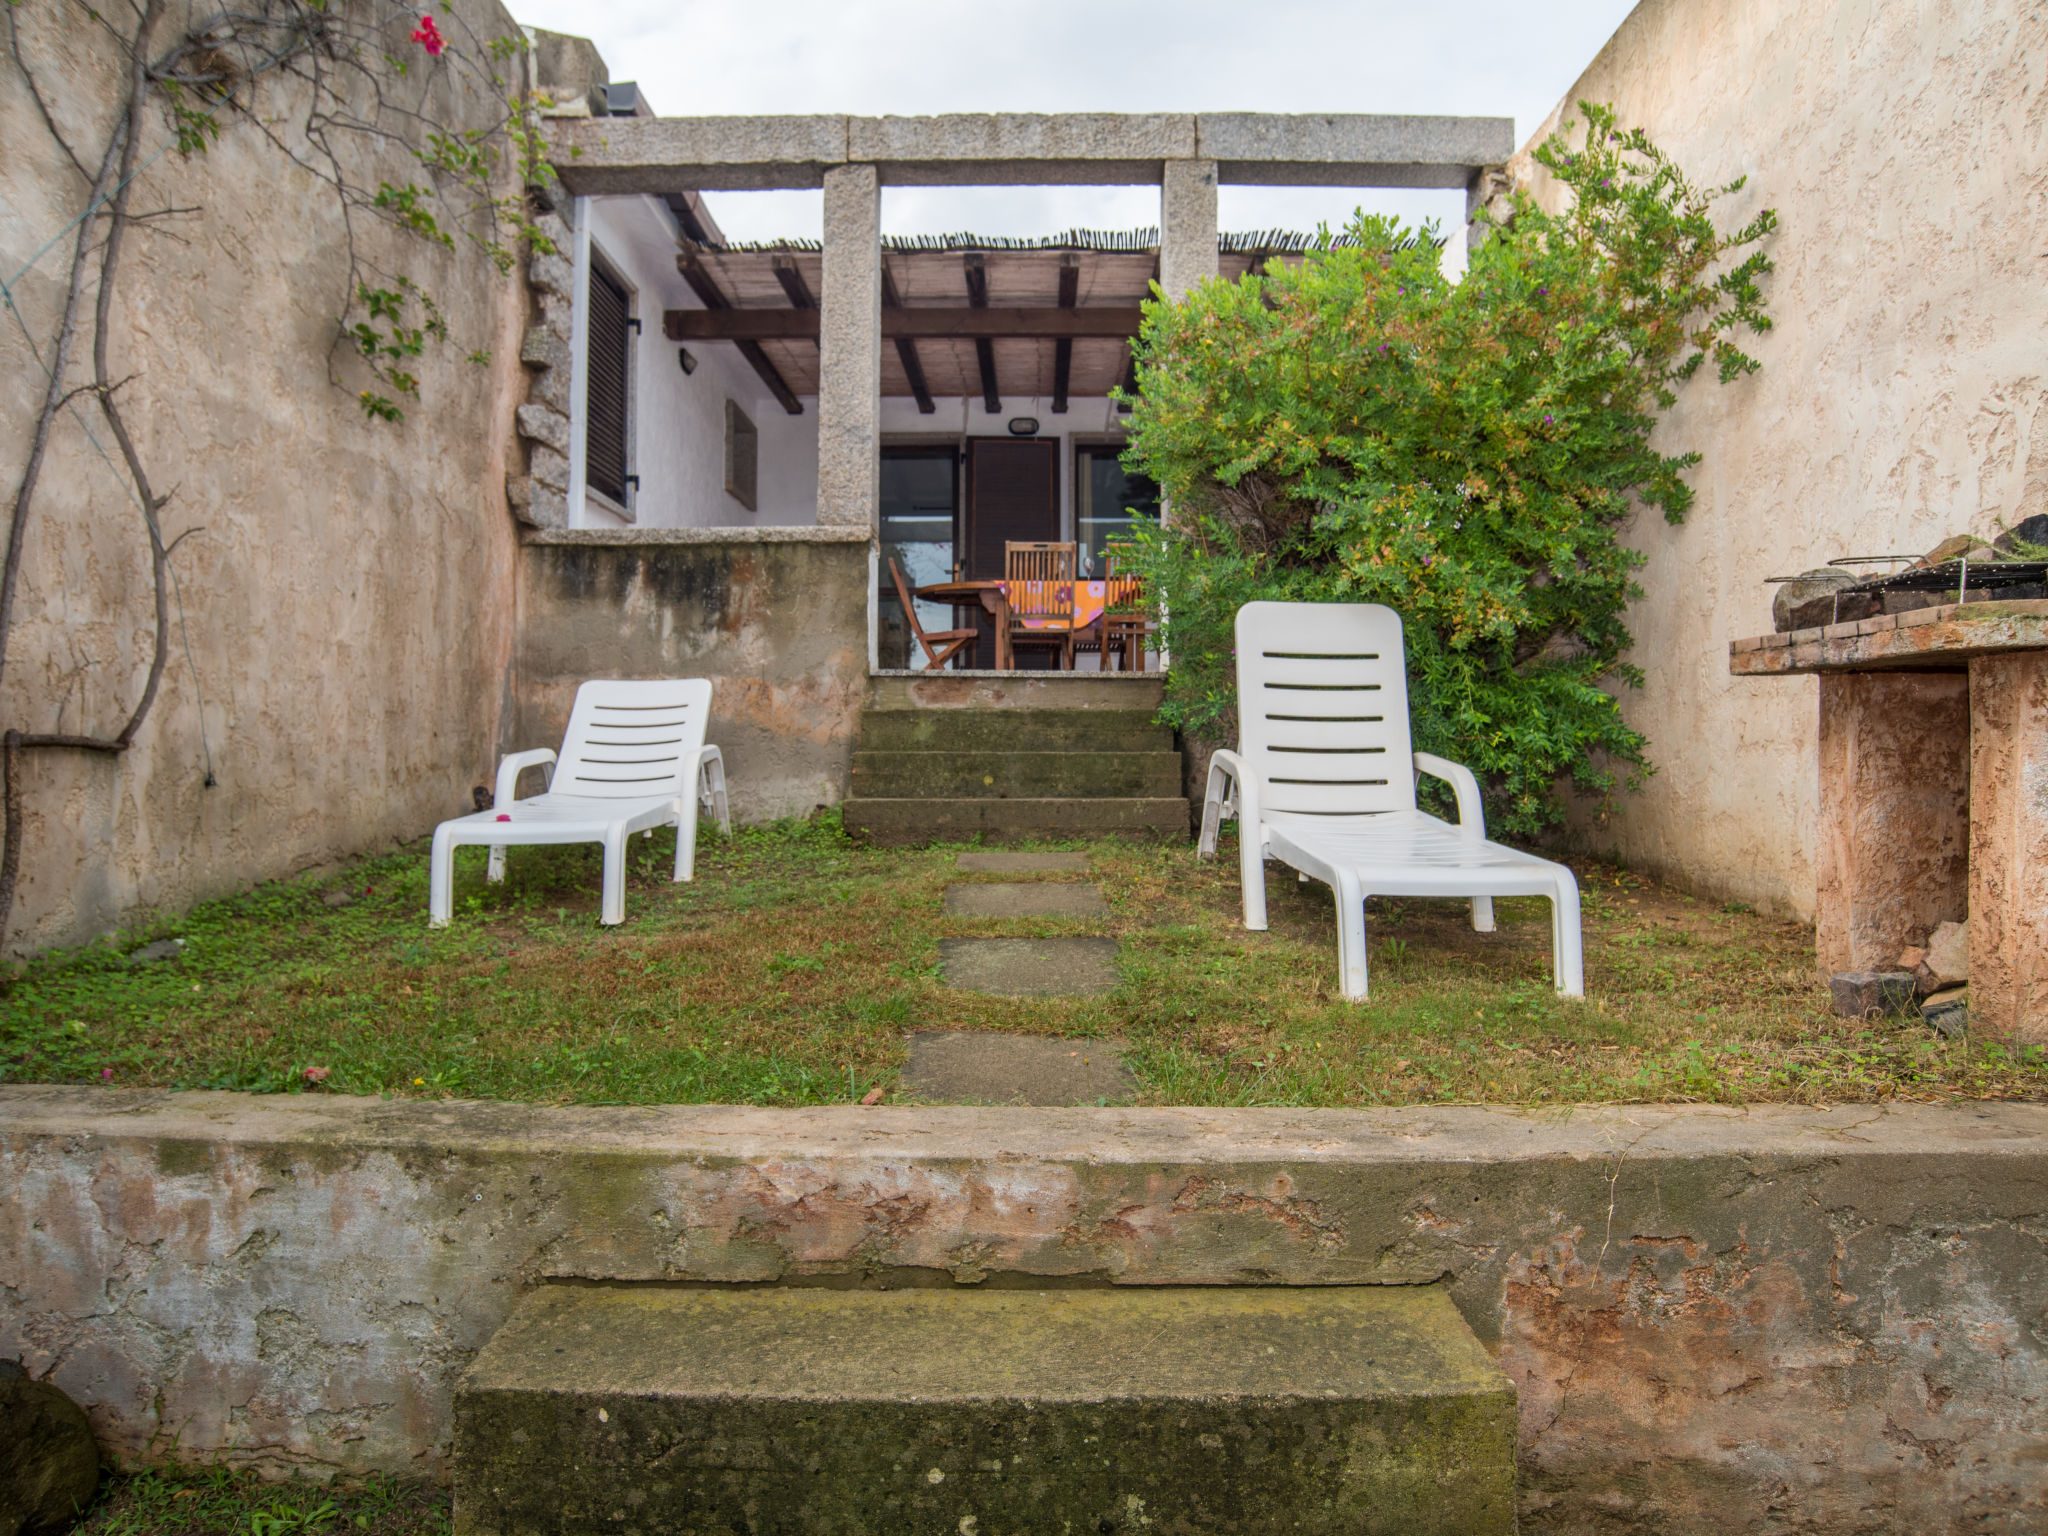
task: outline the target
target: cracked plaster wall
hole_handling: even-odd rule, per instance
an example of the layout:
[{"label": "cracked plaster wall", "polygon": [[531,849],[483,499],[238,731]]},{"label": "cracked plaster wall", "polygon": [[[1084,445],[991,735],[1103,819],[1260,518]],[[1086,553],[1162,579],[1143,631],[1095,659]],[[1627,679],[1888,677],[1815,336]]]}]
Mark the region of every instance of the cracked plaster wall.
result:
[{"label": "cracked plaster wall", "polygon": [[[9,950],[86,942],[150,909],[169,909],[426,832],[490,772],[510,655],[516,530],[504,492],[527,303],[523,287],[461,241],[451,253],[357,213],[354,235],[374,271],[407,270],[438,299],[451,337],[420,361],[421,395],[401,426],[368,422],[355,397],[368,381],[334,345],[347,268],[338,198],[246,123],[229,122],[205,154],[159,153],[173,127],[153,108],[135,194],[138,210],[181,209],[131,232],[115,299],[110,369],[157,489],[172,493],[162,518],[173,556],[183,609],[154,711],[128,754],[33,753],[25,775],[25,855]],[[151,657],[153,611],[146,537],[120,477],[90,444],[81,417],[113,454],[105,425],[85,403],[60,418],[28,531],[0,722],[26,731],[115,733],[139,694]],[[13,292],[26,330],[0,319],[0,475],[11,494],[25,462],[68,272],[68,240],[29,263],[80,212],[87,188],[46,131],[11,62],[0,74],[0,273],[26,267]],[[117,57],[77,15],[24,5],[12,22],[72,142],[100,144],[120,83]],[[461,0],[441,18],[451,38],[506,36],[518,29],[496,0]],[[429,112],[459,125],[488,123],[491,109],[431,71],[418,75]],[[357,181],[404,183],[422,173],[395,145],[354,166]],[[261,99],[288,145],[297,139],[294,86],[268,84]],[[174,37],[196,8],[173,5],[159,36]]]},{"label": "cracked plaster wall", "polygon": [[579,683],[590,676],[689,676],[710,678],[713,690],[708,739],[724,753],[732,813],[743,822],[803,814],[840,802],[846,793],[867,673],[867,621],[871,558],[865,530],[762,528],[698,537],[655,530],[576,532],[560,543],[534,537],[521,551],[511,747],[559,742]]},{"label": "cracked plaster wall", "polygon": [[[2048,244],[2048,12],[2026,0],[1840,0],[1643,0],[1563,100],[1613,103],[1624,126],[1640,126],[1702,185],[1749,178],[1719,214],[1729,228],[1772,206],[1783,221],[1768,246],[1778,268],[1766,285],[1775,331],[1741,343],[1763,362],[1761,373],[1724,388],[1706,370],[1684,389],[1654,439],[1664,452],[1701,451],[1694,508],[1681,528],[1642,517],[1631,540],[1649,556],[1630,620],[1645,686],[1623,694],[1624,714],[1648,736],[1656,774],[1610,824],[1583,828],[1591,843],[1694,888],[1808,918],[1815,910],[1818,852],[1817,692],[1812,678],[1730,678],[1728,642],[1771,629],[1769,576],[1800,572],[1839,555],[1923,551],[1962,531],[1987,537],[2048,506],[2048,295],[2039,264]],[[1559,191],[1523,151],[1510,168],[1548,201]],[[1533,146],[1557,127],[1556,112],[1529,137]]]},{"label": "cracked plaster wall", "polygon": [[1540,1116],[1476,1109],[1361,1112],[583,1109],[0,1087],[0,1280],[0,1349],[80,1398],[122,1461],[215,1457],[273,1468],[445,1472],[451,1389],[462,1368],[529,1286],[560,1281],[809,1284],[1443,1284],[1520,1390],[1523,1529],[1706,1532],[2040,1529],[2048,1516],[2038,1450],[2048,1432],[2048,1110],[2036,1106],[1607,1110]]}]

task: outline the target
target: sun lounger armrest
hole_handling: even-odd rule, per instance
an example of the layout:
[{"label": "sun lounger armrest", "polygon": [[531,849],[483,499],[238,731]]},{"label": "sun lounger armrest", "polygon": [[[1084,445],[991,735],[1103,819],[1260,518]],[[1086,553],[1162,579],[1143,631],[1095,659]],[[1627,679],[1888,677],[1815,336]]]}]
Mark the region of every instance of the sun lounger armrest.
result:
[{"label": "sun lounger armrest", "polygon": [[1256,836],[1259,822],[1258,785],[1240,755],[1229,749],[1218,749],[1211,755],[1207,776],[1201,836],[1198,845],[1198,857],[1214,857],[1221,818],[1234,811],[1240,820],[1240,836]]},{"label": "sun lounger armrest", "polygon": [[1433,754],[1418,752],[1413,754],[1414,767],[1420,772],[1447,782],[1452,786],[1458,811],[1460,829],[1466,836],[1483,840],[1485,836],[1483,801],[1476,777],[1469,768]]},{"label": "sun lounger armrest", "polygon": [[708,802],[719,825],[728,836],[732,833],[722,752],[717,745],[706,744],[686,759],[686,770],[684,778],[684,800],[693,795],[702,801]]},{"label": "sun lounger armrest", "polygon": [[681,779],[685,795],[695,794],[701,797],[709,794],[714,777],[721,786],[723,782],[723,759],[720,747],[708,744],[684,756],[682,761],[683,771]]},{"label": "sun lounger armrest", "polygon": [[520,773],[528,768],[538,766],[551,768],[557,762],[557,753],[552,749],[533,749],[508,755],[502,759],[498,769],[493,806],[500,809],[508,807],[516,800],[516,785]]}]

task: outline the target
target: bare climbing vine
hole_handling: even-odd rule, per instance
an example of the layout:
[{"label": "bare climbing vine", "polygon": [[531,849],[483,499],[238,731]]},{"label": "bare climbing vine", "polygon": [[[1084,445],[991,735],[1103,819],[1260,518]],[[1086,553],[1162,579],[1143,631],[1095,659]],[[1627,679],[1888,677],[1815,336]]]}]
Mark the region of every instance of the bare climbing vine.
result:
[{"label": "bare climbing vine", "polygon": [[[109,456],[137,513],[151,561],[155,630],[147,675],[127,719],[112,734],[36,732],[10,727],[0,734],[0,793],[6,824],[0,847],[0,940],[10,924],[23,853],[22,783],[26,754],[42,751],[124,754],[133,746],[159,695],[167,659],[176,581],[170,557],[196,526],[166,540],[162,518],[175,496],[154,479],[123,413],[140,381],[114,375],[108,362],[116,299],[130,238],[199,209],[137,207],[139,176],[163,154],[201,158],[230,133],[255,134],[277,153],[280,181],[309,177],[339,210],[345,260],[326,371],[370,419],[398,424],[420,392],[420,359],[451,337],[439,303],[409,270],[378,260],[365,228],[381,223],[447,252],[463,248],[508,273],[522,250],[552,251],[534,217],[552,181],[537,122],[546,101],[529,89],[524,35],[480,38],[464,24],[384,0],[258,0],[231,8],[169,0],[121,0],[104,10],[79,0],[3,0],[8,62],[81,190],[78,217],[44,249],[70,252],[55,334],[39,342],[15,302],[10,278],[0,295],[47,377],[12,503],[0,579],[0,681],[9,663],[21,569],[51,441],[68,415],[104,455],[88,419],[96,413],[119,453]],[[60,127],[57,44],[68,40],[121,60],[123,83],[112,111],[90,142]],[[484,101],[492,121],[464,126],[436,112],[437,100]],[[366,166],[411,165],[403,179],[376,177]],[[488,365],[489,352],[477,349],[466,360]]]}]

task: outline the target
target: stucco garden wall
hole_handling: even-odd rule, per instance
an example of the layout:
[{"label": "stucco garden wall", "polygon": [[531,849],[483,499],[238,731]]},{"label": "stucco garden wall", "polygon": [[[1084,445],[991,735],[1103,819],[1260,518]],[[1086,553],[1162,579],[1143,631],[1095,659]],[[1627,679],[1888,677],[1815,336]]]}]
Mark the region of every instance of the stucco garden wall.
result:
[{"label": "stucco garden wall", "polygon": [[1441,1285],[1518,1387],[1523,1531],[1693,1533],[2035,1532],[2048,1517],[2040,1466],[2048,1391],[2041,1299],[2048,1280],[2048,1109],[2032,1105],[1381,1110],[549,1107],[0,1086],[0,1358],[18,1358],[85,1404],[108,1451],[124,1463],[216,1459],[270,1467],[447,1474],[451,1393],[462,1370],[528,1289],[545,1283],[919,1285]]},{"label": "stucco garden wall", "polygon": [[[1591,839],[1640,866],[1698,889],[1804,917],[1814,912],[1817,854],[1817,696],[1813,679],[1731,679],[1727,642],[1770,629],[1768,576],[1798,572],[1839,555],[1923,551],[1954,532],[1989,536],[2048,505],[2048,293],[2040,265],[2048,244],[2048,12],[2020,0],[1937,6],[1866,0],[1643,0],[1565,98],[1613,103],[1624,125],[1641,126],[1702,183],[1750,178],[1722,215],[1732,225],[1768,205],[1781,214],[1768,290],[1777,329],[1747,346],[1764,364],[1758,376],[1723,388],[1705,374],[1689,385],[1657,434],[1665,451],[1701,450],[1697,504],[1683,528],[1646,516],[1631,537],[1650,556],[1630,618],[1646,685],[1625,699],[1627,717],[1648,735],[1657,776]],[[1516,167],[1547,197],[1557,192],[1523,151]]]},{"label": "stucco garden wall", "polygon": [[744,821],[803,814],[840,802],[846,792],[867,674],[871,542],[866,529],[765,527],[754,529],[574,530],[530,534],[520,553],[517,642],[507,749],[559,744],[579,682],[598,677],[707,676],[714,685],[708,737],[724,754],[733,816]]},{"label": "stucco garden wall", "polygon": [[[422,397],[401,426],[368,422],[354,397],[364,382],[333,344],[347,273],[337,198],[246,125],[230,125],[207,153],[181,159],[166,120],[152,112],[135,206],[186,210],[131,232],[116,298],[111,371],[158,488],[174,492],[163,517],[173,559],[184,608],[156,709],[127,755],[35,752],[26,773],[23,879],[7,951],[90,940],[145,909],[170,908],[427,831],[488,777],[505,701],[514,612],[515,527],[503,501],[512,406],[525,390],[518,357],[528,303],[523,285],[461,242],[448,254],[358,214],[355,235],[368,259],[411,272],[439,299],[452,335],[420,367]],[[143,527],[116,474],[69,415],[60,424],[25,542],[17,623],[0,696],[0,724],[30,731],[117,732],[147,673],[153,617]],[[9,63],[0,85],[0,277],[28,267],[13,290],[36,352],[10,317],[0,320],[0,476],[11,501],[26,455],[66,276],[68,240],[28,264],[83,208],[88,185],[61,155]],[[22,46],[74,143],[100,144],[118,89],[116,54],[79,11],[36,2],[14,11]],[[455,91],[422,54],[411,77],[435,114],[466,126],[491,120],[493,103]],[[493,0],[436,7],[449,38],[512,36],[516,24]],[[358,183],[403,182],[423,174],[407,154],[357,164]],[[290,140],[292,88],[263,96]],[[201,693],[215,786],[208,788],[201,738]],[[77,410],[114,451],[88,399]]]}]

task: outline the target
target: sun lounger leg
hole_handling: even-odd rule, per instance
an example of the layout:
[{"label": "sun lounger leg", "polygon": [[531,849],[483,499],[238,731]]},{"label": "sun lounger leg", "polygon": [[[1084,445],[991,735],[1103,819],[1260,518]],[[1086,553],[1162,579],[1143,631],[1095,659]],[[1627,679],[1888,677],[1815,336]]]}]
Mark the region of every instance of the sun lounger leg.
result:
[{"label": "sun lounger leg", "polygon": [[1244,925],[1247,930],[1262,931],[1268,928],[1264,859],[1262,842],[1256,827],[1239,822],[1241,879],[1243,892]]},{"label": "sun lounger leg", "polygon": [[1365,1001],[1368,995],[1368,967],[1363,903],[1365,898],[1356,874],[1340,868],[1337,872],[1333,892],[1337,906],[1338,956],[1341,990],[1347,1001]]},{"label": "sun lounger leg", "polygon": [[487,880],[494,883],[502,882],[506,877],[507,850],[504,845],[493,845],[489,851],[487,869]]},{"label": "sun lounger leg", "polygon": [[627,833],[616,822],[605,836],[603,842],[604,857],[600,922],[608,926],[623,923]]},{"label": "sun lounger leg", "polygon": [[1481,932],[1495,932],[1495,923],[1492,898],[1484,896],[1471,898],[1471,920],[1474,931]]},{"label": "sun lounger leg", "polygon": [[695,795],[687,795],[679,798],[677,805],[677,838],[673,879],[677,882],[687,882],[693,879],[698,804]]},{"label": "sun lounger leg", "polygon": [[1583,956],[1580,902],[1575,878],[1568,869],[1559,868],[1553,901],[1553,919],[1554,970],[1557,990],[1562,996],[1582,998],[1584,994]]},{"label": "sun lounger leg", "polygon": [[452,919],[452,856],[455,844],[452,826],[442,825],[434,834],[430,857],[430,927],[446,927]]}]

